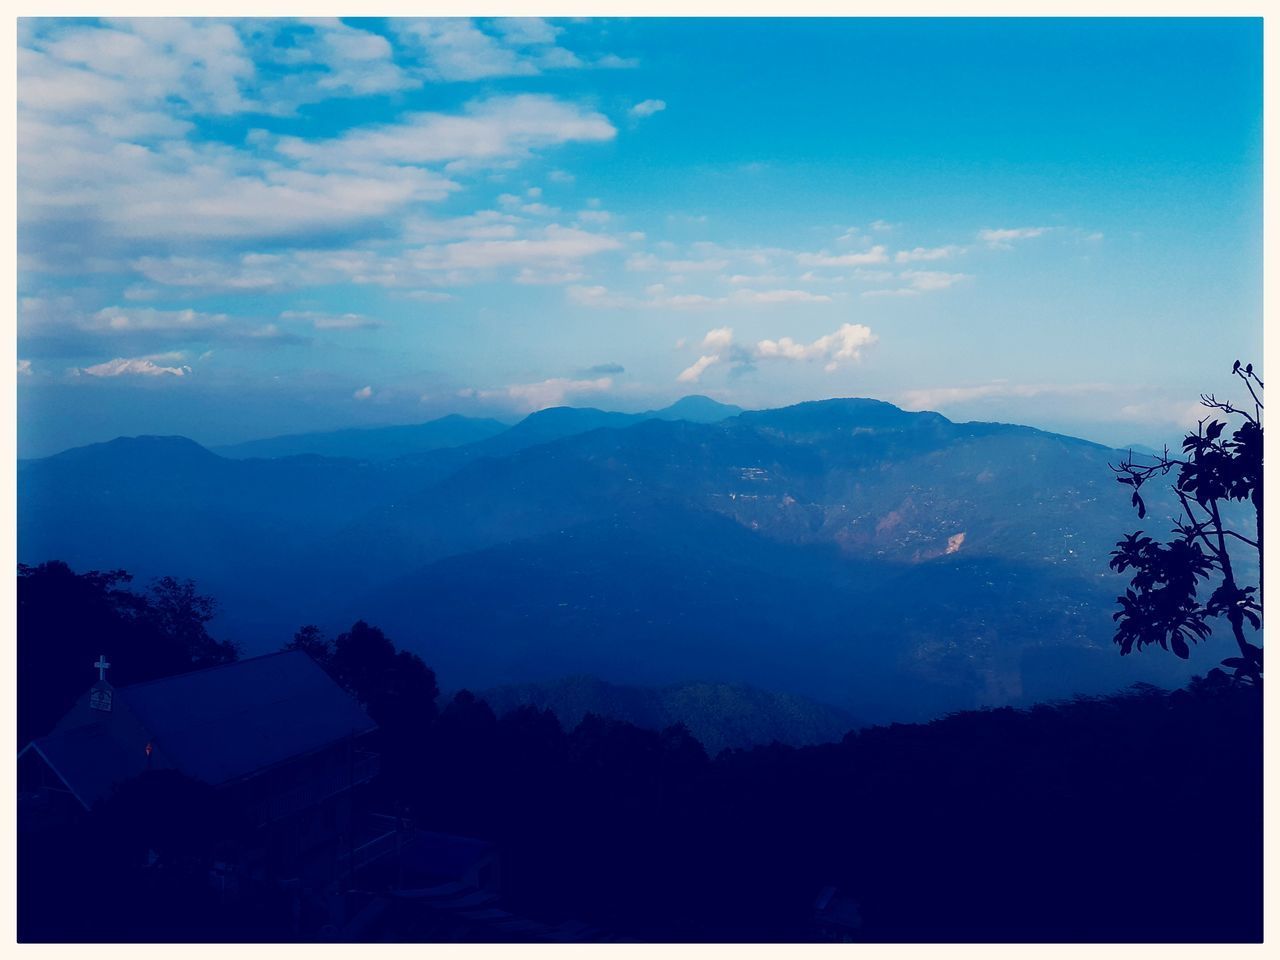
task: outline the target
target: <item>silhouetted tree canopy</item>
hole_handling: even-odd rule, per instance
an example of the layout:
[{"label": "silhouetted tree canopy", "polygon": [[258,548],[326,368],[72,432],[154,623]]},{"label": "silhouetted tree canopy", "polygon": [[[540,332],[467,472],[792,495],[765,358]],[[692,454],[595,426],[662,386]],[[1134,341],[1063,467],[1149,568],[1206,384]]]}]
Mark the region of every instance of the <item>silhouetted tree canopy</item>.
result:
[{"label": "silhouetted tree canopy", "polygon": [[284,650],[299,650],[306,653],[314,660],[328,671],[333,672],[332,662],[334,654],[333,642],[324,635],[320,628],[314,625],[305,625],[298,630],[291,641],[284,646]]},{"label": "silhouetted tree canopy", "polygon": [[414,653],[397,649],[379,628],[359,621],[331,642],[316,625],[302,626],[283,649],[304,651],[314,659],[340,684],[356,697],[379,727],[377,738],[382,755],[382,786],[393,795],[402,794],[405,779],[412,779],[419,761],[414,750],[426,743],[436,717],[438,689],[434,672]]},{"label": "silhouetted tree canopy", "polygon": [[[1262,649],[1246,637],[1245,626],[1261,630],[1263,549],[1263,384],[1252,367],[1236,361],[1232,373],[1245,384],[1252,402],[1245,408],[1203,394],[1201,404],[1224,415],[1222,420],[1209,415],[1183,440],[1181,457],[1172,456],[1167,449],[1152,462],[1138,463],[1133,455],[1114,468],[1119,483],[1132,487],[1132,502],[1141,520],[1146,517],[1146,503],[1140,491],[1146,482],[1175,473],[1172,489],[1183,511],[1173,522],[1174,537],[1164,542],[1136,531],[1117,543],[1110,566],[1118,572],[1132,570],[1130,586],[1118,600],[1116,641],[1123,655],[1154,643],[1186,660],[1190,646],[1210,636],[1212,619],[1227,619],[1240,654],[1222,661],[1236,676],[1260,683],[1263,666]],[[1238,557],[1243,548],[1256,552],[1258,586],[1246,583]],[[1242,528],[1228,512],[1232,501],[1250,506],[1253,522]],[[1233,419],[1238,425],[1227,433]]]},{"label": "silhouetted tree canopy", "polygon": [[199,594],[193,583],[167,577],[153,582],[147,594],[128,589],[133,576],[122,570],[78,574],[59,560],[35,566],[18,566],[18,736],[20,745],[48,731],[97,678],[91,664],[105,652],[112,665],[107,678],[116,685],[145,681],[237,659],[235,644],[213,640],[205,628],[217,608],[213,599]]},{"label": "silhouetted tree canopy", "polygon": [[[498,716],[484,699],[460,690],[437,715],[435,674],[374,627],[359,621],[331,643],[315,628],[302,628],[290,645],[320,655],[381,723],[382,774],[373,785],[376,811],[408,815],[418,828],[490,839],[500,849],[503,908],[548,923],[583,921],[622,939],[646,941],[786,941],[814,939],[814,898],[829,885],[857,901],[866,924],[856,935],[872,941],[1257,941],[1262,933],[1262,699],[1217,668],[1174,693],[1143,685],[1112,696],[954,714],[926,724],[897,724],[852,731],[839,742],[799,748],[775,744],[709,756],[682,726],[653,730],[591,714],[569,730],[550,712],[526,706]],[[216,791],[175,774],[156,771],[127,784],[76,828],[19,837],[20,928],[29,939],[287,940],[292,908],[266,894],[223,905],[210,891],[205,865],[238,827]],[[51,630],[50,597],[85,601],[84,624],[128,624],[140,596],[123,591],[124,575],[76,575],[59,566],[20,574],[26,602],[42,615],[20,619],[20,650],[34,650],[36,625],[47,651],[83,640]]]},{"label": "silhouetted tree canopy", "polygon": [[[336,638],[328,665],[336,679],[354,694],[366,708],[374,721],[385,730],[408,730],[423,736],[435,716],[438,691],[435,675],[415,653],[398,651],[381,630],[359,620],[350,629]],[[324,651],[323,639],[303,628],[294,639]]]}]

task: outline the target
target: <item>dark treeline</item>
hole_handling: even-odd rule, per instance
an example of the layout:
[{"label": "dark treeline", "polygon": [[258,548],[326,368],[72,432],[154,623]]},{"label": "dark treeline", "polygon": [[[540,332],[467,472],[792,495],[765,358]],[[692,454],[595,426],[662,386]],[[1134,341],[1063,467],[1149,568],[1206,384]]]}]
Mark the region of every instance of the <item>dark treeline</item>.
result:
[{"label": "dark treeline", "polygon": [[123,570],[77,574],[64,563],[53,561],[34,566],[19,565],[17,597],[17,733],[19,749],[33,738],[47,732],[86,690],[86,665],[105,652],[112,656],[112,681],[121,686],[236,660],[238,653],[234,644],[213,639],[205,628],[216,612],[214,599],[199,594],[191,581],[167,577],[154,580],[145,591],[131,588],[132,576]]},{"label": "dark treeline", "polygon": [[[524,706],[501,716],[466,690],[440,705],[432,670],[365,623],[331,640],[306,627],[288,645],[303,647],[361,700],[379,725],[383,767],[372,806],[407,813],[423,828],[491,839],[501,845],[504,899],[512,910],[544,920],[577,919],[633,940],[814,940],[813,906],[821,889],[834,885],[861,905],[863,939],[897,941],[1236,941],[1260,939],[1262,874],[1261,697],[1217,671],[1174,693],[1149,687],[1036,707],[962,712],[925,724],[867,728],[815,748],[770,746],[709,756],[680,726],[658,732],[591,715],[567,731],[551,713]],[[222,912],[200,891],[216,840],[237,829],[213,792],[174,776],[151,774],[126,788],[33,859],[31,839],[20,843],[20,920],[31,934],[51,925],[66,939],[211,939],[288,938],[289,920],[269,898]],[[106,639],[93,618],[133,617],[132,600],[116,610],[122,580],[47,565],[19,572],[19,688],[30,701],[48,694],[72,698],[85,687],[81,645],[123,663],[135,654],[124,634]],[[164,635],[190,669],[213,654],[198,634],[178,629]],[[83,636],[50,630],[73,597]],[[150,850],[168,865],[167,879],[141,867]],[[27,731],[39,735],[41,714],[27,705]]]}]

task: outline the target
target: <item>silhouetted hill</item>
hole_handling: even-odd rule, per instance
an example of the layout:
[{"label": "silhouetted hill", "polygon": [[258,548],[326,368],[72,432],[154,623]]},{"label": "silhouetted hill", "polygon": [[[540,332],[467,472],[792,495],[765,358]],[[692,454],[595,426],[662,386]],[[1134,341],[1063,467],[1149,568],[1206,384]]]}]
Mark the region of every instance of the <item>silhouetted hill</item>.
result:
[{"label": "silhouetted hill", "polygon": [[694,683],[664,687],[642,687],[613,684],[588,676],[573,676],[546,683],[513,685],[489,689],[478,694],[500,715],[522,705],[551,710],[567,730],[576,727],[587,714],[628,722],[642,728],[659,731],[676,724],[684,725],[713,758],[726,748],[744,748],[776,742],[798,746],[836,741],[861,724],[848,712],[803,697],[769,692],[740,684]]},{"label": "silhouetted hill", "polygon": [[232,458],[264,457],[271,458],[306,454],[364,460],[385,460],[436,449],[462,446],[491,437],[507,429],[508,425],[493,419],[472,418],[454,414],[420,424],[345,429],[334,431],[286,435],[213,448],[220,455]]}]

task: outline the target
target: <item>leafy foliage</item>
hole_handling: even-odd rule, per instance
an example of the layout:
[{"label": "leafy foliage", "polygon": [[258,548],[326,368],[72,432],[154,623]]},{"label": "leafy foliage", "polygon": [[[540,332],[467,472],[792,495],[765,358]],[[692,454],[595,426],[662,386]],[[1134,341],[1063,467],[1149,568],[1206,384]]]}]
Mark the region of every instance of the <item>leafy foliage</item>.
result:
[{"label": "leafy foliage", "polygon": [[[1152,462],[1138,463],[1133,455],[1113,469],[1119,482],[1132,488],[1131,501],[1141,520],[1146,517],[1146,504],[1140,492],[1146,482],[1175,473],[1172,489],[1183,510],[1172,526],[1173,538],[1164,543],[1136,531],[1118,542],[1109,564],[1120,573],[1132,570],[1130,586],[1120,598],[1115,639],[1123,656],[1153,643],[1183,659],[1190,657],[1190,645],[1205,640],[1212,632],[1211,621],[1224,617],[1230,625],[1241,655],[1222,661],[1240,678],[1261,682],[1263,650],[1245,638],[1245,623],[1257,632],[1262,626],[1262,595],[1259,587],[1242,584],[1231,552],[1245,546],[1257,551],[1260,584],[1263,559],[1262,382],[1251,366],[1235,362],[1232,373],[1246,385],[1252,400],[1252,412],[1206,394],[1201,397],[1202,406],[1240,420],[1237,427],[1228,434],[1229,420],[1207,417],[1182,442],[1182,457],[1172,457],[1167,449]],[[1251,505],[1255,521],[1253,531],[1241,532],[1224,515],[1232,501]],[[1201,599],[1208,584],[1214,584],[1207,599]]]}]

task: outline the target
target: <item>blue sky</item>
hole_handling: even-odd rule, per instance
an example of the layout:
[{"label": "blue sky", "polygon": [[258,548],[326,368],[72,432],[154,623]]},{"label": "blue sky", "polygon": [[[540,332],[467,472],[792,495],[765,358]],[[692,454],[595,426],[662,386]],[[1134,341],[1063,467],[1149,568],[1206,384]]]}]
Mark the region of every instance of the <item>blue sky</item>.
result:
[{"label": "blue sky", "polygon": [[558,403],[640,411],[695,392],[756,408],[831,396],[872,396],[954,417],[1025,422],[1113,443],[1163,441],[1191,420],[1199,391],[1227,389],[1233,359],[1262,359],[1262,70],[1260,21],[705,20],[22,21],[18,30],[19,170],[18,453],[32,456],[128,433],[180,433],[209,444],[345,425],[416,422],[452,412],[513,418]]}]

